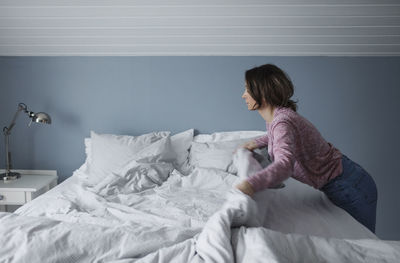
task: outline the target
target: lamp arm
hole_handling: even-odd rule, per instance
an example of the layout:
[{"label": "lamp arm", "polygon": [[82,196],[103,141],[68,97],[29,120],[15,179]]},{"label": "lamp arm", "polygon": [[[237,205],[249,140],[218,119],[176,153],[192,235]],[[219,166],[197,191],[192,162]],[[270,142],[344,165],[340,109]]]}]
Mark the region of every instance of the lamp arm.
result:
[{"label": "lamp arm", "polygon": [[5,175],[8,176],[11,172],[11,154],[9,150],[9,136],[11,133],[12,128],[15,126],[16,120],[20,112],[23,111],[28,112],[26,104],[22,103],[18,103],[18,108],[14,115],[12,120],[9,126],[3,128],[3,132],[5,137],[5,148],[6,160],[6,164]]},{"label": "lamp arm", "polygon": [[10,133],[12,129],[15,125],[16,124],[16,120],[18,116],[21,111],[25,111],[26,113],[30,113],[27,109],[27,108],[26,104],[22,103],[19,103],[18,106],[18,108],[14,115],[12,120],[9,126],[3,128],[3,133],[6,135],[10,135]]},{"label": "lamp arm", "polygon": [[16,120],[20,112],[23,111],[28,114],[29,118],[31,118],[31,121],[46,123],[50,124],[51,122],[51,118],[45,113],[41,112],[37,114],[27,109],[27,105],[23,103],[19,103],[17,111],[16,111],[10,124],[8,127],[4,127],[3,130],[5,142],[6,160],[6,166],[5,173],[1,174],[0,173],[0,178],[3,178],[3,180],[15,179],[21,176],[20,175],[20,174],[15,172],[11,172],[12,165],[11,164],[11,154],[9,150],[9,136],[11,135],[11,131],[14,126],[15,126],[16,122]]}]

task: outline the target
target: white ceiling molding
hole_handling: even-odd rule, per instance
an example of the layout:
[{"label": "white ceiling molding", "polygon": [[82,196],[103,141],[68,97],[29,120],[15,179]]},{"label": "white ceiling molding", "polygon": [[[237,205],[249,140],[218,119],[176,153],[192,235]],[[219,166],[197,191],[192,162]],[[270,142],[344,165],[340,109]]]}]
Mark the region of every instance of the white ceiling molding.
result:
[{"label": "white ceiling molding", "polygon": [[205,0],[201,1],[179,0],[164,1],[158,0],[36,0],[0,0],[0,56],[219,56],[400,56],[400,0],[229,0]]}]

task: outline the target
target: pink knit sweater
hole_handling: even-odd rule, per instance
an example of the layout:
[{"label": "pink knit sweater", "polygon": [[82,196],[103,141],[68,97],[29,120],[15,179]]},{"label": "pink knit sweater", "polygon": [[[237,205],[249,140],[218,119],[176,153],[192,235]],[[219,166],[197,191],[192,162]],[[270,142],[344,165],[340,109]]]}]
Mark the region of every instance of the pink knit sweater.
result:
[{"label": "pink knit sweater", "polygon": [[314,126],[307,120],[294,111],[288,108],[276,108],[274,112],[274,117],[271,123],[266,124],[267,130],[267,134],[255,140],[259,147],[264,147],[268,146],[268,152],[272,162],[269,166],[251,176],[247,180],[256,192],[278,184],[288,178],[292,177],[297,180],[318,189],[326,184],[330,180],[341,174],[342,170],[341,158],[342,156],[341,152],[325,140]]}]

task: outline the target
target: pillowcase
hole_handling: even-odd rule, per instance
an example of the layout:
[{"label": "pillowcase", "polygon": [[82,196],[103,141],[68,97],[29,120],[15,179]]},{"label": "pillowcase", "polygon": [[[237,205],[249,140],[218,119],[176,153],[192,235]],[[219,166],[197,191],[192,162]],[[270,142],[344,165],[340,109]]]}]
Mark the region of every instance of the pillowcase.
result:
[{"label": "pillowcase", "polygon": [[192,140],[193,142],[194,129],[190,129],[185,131],[184,131],[171,136],[171,143],[172,149],[175,153],[176,155],[176,159],[173,163],[174,167],[178,170],[181,170],[183,165],[184,165],[187,160],[189,156],[189,151],[191,144]]},{"label": "pillowcase", "polygon": [[[227,141],[207,142],[192,142],[190,151],[189,164],[192,170],[196,167],[210,168],[214,168],[222,170],[228,172],[232,174],[237,174],[237,169],[235,165],[233,165],[233,156],[234,152],[238,147],[246,142],[256,138],[248,138],[236,140]],[[262,154],[266,154],[265,149]]]},{"label": "pillowcase", "polygon": [[[188,161],[189,151],[194,134],[194,129],[188,129],[188,130],[178,133],[170,137],[171,141],[171,146],[176,155],[176,160],[174,160],[173,164],[176,169],[180,170],[185,163]],[[91,163],[92,163],[91,138],[85,138],[84,141],[85,147],[86,159],[85,163],[87,167],[87,171],[89,171]],[[107,137],[111,139],[115,138],[117,141],[119,137],[122,141],[128,141],[133,140],[134,136],[106,134],[102,134],[102,136]],[[155,133],[151,133],[147,135],[154,134]],[[165,133],[167,132],[162,132]]]},{"label": "pillowcase", "polygon": [[201,134],[194,136],[193,141],[197,142],[201,142],[203,143],[207,142],[228,141],[236,140],[241,139],[258,137],[262,136],[266,134],[266,131],[230,131],[228,132],[217,132],[210,134]]},{"label": "pillowcase", "polygon": [[[142,149],[133,155],[128,162],[129,163],[171,163],[175,161],[176,157],[176,153],[172,149],[171,138],[168,134],[168,136],[162,138]],[[126,168],[126,164],[122,165]]]},{"label": "pillowcase", "polygon": [[101,178],[106,175],[119,169],[130,160],[134,158],[137,153],[161,139],[169,136],[170,132],[165,131],[148,133],[138,136],[115,135],[109,134],[98,134],[91,130],[91,136],[89,146],[91,147],[86,147],[87,157],[87,161],[89,161],[89,169],[90,177],[97,178],[97,177]]},{"label": "pillowcase", "polygon": [[[173,168],[171,163],[177,158],[173,150],[172,152],[170,137],[166,136],[144,148],[135,154],[124,164],[120,168],[108,173],[97,173],[87,180],[90,184],[94,185],[97,192],[104,188],[110,189],[116,187],[123,191],[124,189],[129,191],[133,189],[140,190],[150,186],[154,186],[154,183],[160,184],[167,179]],[[137,183],[143,185],[134,185]]]}]

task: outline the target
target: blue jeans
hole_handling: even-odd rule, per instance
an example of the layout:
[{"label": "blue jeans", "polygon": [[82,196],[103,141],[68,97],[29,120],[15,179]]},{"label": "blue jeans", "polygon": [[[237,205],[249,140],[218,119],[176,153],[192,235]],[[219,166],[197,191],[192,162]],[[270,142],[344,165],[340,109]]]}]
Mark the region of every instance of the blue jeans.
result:
[{"label": "blue jeans", "polygon": [[375,233],[377,197],[377,189],[373,179],[362,167],[348,158],[347,156],[343,155],[342,159],[343,173],[330,181],[325,185],[321,189],[334,204],[348,212],[354,218],[374,233]]}]

